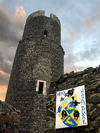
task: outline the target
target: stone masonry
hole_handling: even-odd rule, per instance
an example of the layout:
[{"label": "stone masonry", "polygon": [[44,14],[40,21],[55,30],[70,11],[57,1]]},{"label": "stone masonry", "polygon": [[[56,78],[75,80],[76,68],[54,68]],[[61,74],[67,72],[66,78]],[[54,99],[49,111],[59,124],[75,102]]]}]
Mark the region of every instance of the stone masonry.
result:
[{"label": "stone masonry", "polygon": [[[10,104],[17,109],[21,111],[20,118],[21,122],[20,126],[21,126],[19,133],[40,133],[44,132],[46,119],[46,111],[47,95],[49,92],[50,81],[52,78],[56,78],[61,76],[64,72],[64,53],[63,49],[61,45],[61,27],[59,19],[53,14],[52,14],[48,17],[44,16],[44,11],[39,11],[32,13],[27,19],[22,38],[19,42],[14,61],[10,78],[7,92],[5,101]],[[40,93],[42,89],[43,89],[43,93],[40,94]],[[41,87],[40,83],[44,85]],[[40,91],[39,87],[42,88]]]}]

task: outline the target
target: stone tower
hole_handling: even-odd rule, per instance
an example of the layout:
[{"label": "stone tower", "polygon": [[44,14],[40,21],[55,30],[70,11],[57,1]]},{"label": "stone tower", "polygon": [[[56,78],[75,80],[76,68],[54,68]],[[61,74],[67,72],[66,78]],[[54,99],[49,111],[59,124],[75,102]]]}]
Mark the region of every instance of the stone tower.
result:
[{"label": "stone tower", "polygon": [[44,11],[38,11],[29,15],[29,16],[26,21],[26,24],[24,30],[23,36],[21,41],[19,41],[18,48],[17,48],[15,57],[10,78],[7,92],[5,101],[21,111],[20,120],[21,118],[21,128],[19,132],[22,133],[41,133],[44,131],[46,119],[46,109],[47,95],[49,91],[50,81],[52,78],[56,78],[63,74],[64,70],[64,53],[63,49],[61,45],[61,27],[59,19],[53,14],[50,14],[50,17],[46,17]]}]

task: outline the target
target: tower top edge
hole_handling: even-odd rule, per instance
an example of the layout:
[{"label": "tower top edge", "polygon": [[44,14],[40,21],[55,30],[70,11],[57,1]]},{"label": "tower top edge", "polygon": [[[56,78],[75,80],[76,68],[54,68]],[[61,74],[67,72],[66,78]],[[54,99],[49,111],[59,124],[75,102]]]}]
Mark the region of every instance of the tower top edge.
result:
[{"label": "tower top edge", "polygon": [[58,25],[62,25],[60,23],[60,21],[57,16],[52,13],[50,14],[50,18],[51,18],[58,22],[60,24]]},{"label": "tower top edge", "polygon": [[[40,11],[36,11],[30,14],[27,19],[26,22],[30,20],[32,18],[40,16],[45,16],[45,11],[43,10],[38,10]],[[60,21],[57,16],[52,13],[50,14],[50,18],[51,18],[59,23],[59,26],[60,24],[61,26]]]}]

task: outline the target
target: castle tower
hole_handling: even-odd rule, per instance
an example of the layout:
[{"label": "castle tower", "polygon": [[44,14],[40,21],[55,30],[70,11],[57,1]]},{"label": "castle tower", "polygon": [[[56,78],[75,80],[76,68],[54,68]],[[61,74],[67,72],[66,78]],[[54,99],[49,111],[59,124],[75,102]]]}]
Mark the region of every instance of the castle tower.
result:
[{"label": "castle tower", "polygon": [[21,128],[20,133],[33,133],[38,132],[36,133],[41,133],[44,131],[46,119],[46,110],[47,94],[49,91],[50,81],[52,78],[56,78],[63,74],[64,70],[64,53],[63,49],[61,45],[61,27],[59,19],[53,14],[50,14],[50,17],[47,17],[43,14],[46,12],[42,11],[38,11],[33,13],[27,18],[26,23],[24,30],[23,36],[21,41],[19,41],[18,48],[17,48],[15,57],[9,82],[8,88],[5,101],[21,111],[20,117],[21,121]]}]

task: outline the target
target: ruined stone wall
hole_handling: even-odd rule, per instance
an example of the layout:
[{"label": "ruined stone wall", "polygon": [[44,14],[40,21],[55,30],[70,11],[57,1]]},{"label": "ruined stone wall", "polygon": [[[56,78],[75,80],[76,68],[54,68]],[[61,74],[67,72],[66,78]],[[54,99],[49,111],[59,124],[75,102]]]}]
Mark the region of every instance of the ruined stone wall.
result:
[{"label": "ruined stone wall", "polygon": [[[57,79],[53,79],[51,82],[50,93],[48,96],[47,101],[47,119],[45,133],[79,133],[100,133],[100,68],[92,68],[92,67],[80,72],[75,73],[73,72],[72,72],[68,74],[68,73],[64,75]],[[71,128],[67,128],[59,129],[55,130],[55,124],[56,106],[56,91],[64,90],[65,89],[69,89],[73,87],[82,86],[80,85],[85,85],[86,101],[87,108],[88,126],[84,126]]]}]

